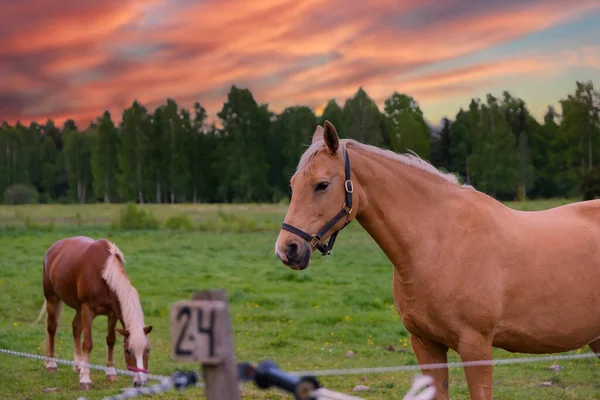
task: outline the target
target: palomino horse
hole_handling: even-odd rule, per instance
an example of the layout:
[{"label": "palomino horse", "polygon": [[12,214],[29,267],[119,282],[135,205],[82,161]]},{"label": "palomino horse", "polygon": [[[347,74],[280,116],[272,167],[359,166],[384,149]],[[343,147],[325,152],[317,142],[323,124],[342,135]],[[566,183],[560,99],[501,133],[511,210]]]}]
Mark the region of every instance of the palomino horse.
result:
[{"label": "palomino horse", "polygon": [[[552,353],[569,351],[587,345],[596,353],[600,352],[600,319],[596,313],[600,308],[600,201],[588,201],[535,212],[516,211],[469,186],[461,186],[453,175],[442,173],[418,157],[398,154],[346,139],[340,140],[334,126],[326,122],[324,128],[318,127],[291,180],[292,200],[275,245],[275,253],[284,264],[294,269],[307,269],[315,248],[327,255],[338,231],[354,218],[369,233],[393,264],[392,290],[396,308],[410,334],[411,344],[419,364],[446,363],[448,348],[455,350],[463,361],[492,360],[492,347],[523,353]],[[492,366],[465,366],[465,374],[472,399],[492,399]],[[448,369],[422,370],[434,378],[438,399],[448,399]],[[329,245],[323,242],[331,235]]]},{"label": "palomino horse", "polygon": [[[113,358],[113,350],[116,339],[115,331],[124,336],[124,357],[128,369],[137,373],[133,378],[133,386],[144,386],[147,372],[150,344],[147,336],[153,326],[144,326],[144,317],[137,290],[133,287],[124,270],[124,257],[120,250],[112,243],[104,239],[95,240],[88,237],[79,236],[62,239],[54,243],[47,251],[44,262],[43,287],[47,317],[46,356],[54,358],[55,336],[62,309],[63,302],[77,311],[72,323],[72,331],[74,338],[74,361],[88,363],[93,345],[92,340],[92,321],[98,315],[108,316],[107,351],[107,363],[106,380],[116,381],[116,374]],[[91,388],[90,372],[88,367],[74,368],[75,372],[80,371],[80,388],[86,390]],[[57,364],[50,360],[46,365],[48,372],[56,372]],[[121,322],[123,329],[117,328],[117,321]],[[83,343],[81,343],[81,334],[83,330]]]}]

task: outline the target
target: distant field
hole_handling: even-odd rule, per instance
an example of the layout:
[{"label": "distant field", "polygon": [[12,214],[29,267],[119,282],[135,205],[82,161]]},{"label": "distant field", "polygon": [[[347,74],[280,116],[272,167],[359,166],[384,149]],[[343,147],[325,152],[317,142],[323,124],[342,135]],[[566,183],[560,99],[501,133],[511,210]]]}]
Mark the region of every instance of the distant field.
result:
[{"label": "distant field", "polygon": [[[258,362],[266,358],[274,359],[284,370],[312,370],[417,364],[407,339],[408,335],[394,309],[391,291],[391,265],[372,239],[355,223],[340,234],[332,257],[315,256],[311,268],[302,272],[291,271],[280,264],[273,253],[273,246],[287,205],[144,205],[161,223],[159,230],[110,230],[124,205],[48,205],[13,207],[0,206],[0,348],[43,354],[44,324],[30,326],[43,302],[41,283],[43,255],[50,244],[62,237],[77,234],[108,238],[116,243],[126,255],[128,274],[139,292],[148,324],[153,324],[150,372],[168,375],[178,368],[189,369],[195,365],[178,363],[170,359],[168,313],[172,302],[189,298],[197,290],[223,287],[228,291],[238,360]],[[559,362],[564,369],[558,372],[548,370],[549,363],[540,363],[498,366],[494,368],[494,399],[600,399],[600,362],[593,359]],[[58,375],[47,375],[42,362],[0,355],[0,399],[74,399],[83,394],[88,399],[99,399],[132,384],[129,377],[120,377],[117,383],[107,384],[101,371],[91,371],[94,390],[84,393],[78,391],[78,376],[65,366],[60,366]],[[357,394],[366,399],[401,399],[409,388],[413,373],[390,373],[319,378],[326,387],[350,394],[353,387],[362,383],[371,389]],[[73,352],[71,329],[73,310],[65,308],[58,333],[57,357],[71,359]],[[94,321],[94,348],[91,362],[104,365],[106,318],[100,317]],[[451,373],[451,395],[453,399],[469,399],[463,371],[455,368]],[[164,229],[165,220],[183,214],[192,222],[191,230],[171,231]],[[253,385],[245,385],[243,399],[281,399],[279,392],[256,390]],[[565,199],[539,202],[509,203],[512,207],[529,210],[548,208],[569,202]],[[161,399],[205,398],[201,389],[155,396]],[[117,368],[124,368],[122,348],[119,343],[115,349]],[[495,358],[519,357],[496,349]],[[48,387],[57,387],[57,393],[42,393]],[[344,357],[348,350],[354,351],[355,358]],[[552,387],[540,386],[545,381],[554,382]],[[458,361],[457,355],[451,352],[451,361]],[[390,345],[397,351],[385,350]]]},{"label": "distant field", "polygon": [[[226,224],[227,216],[239,223],[246,222],[246,230],[270,230],[278,228],[287,209],[287,204],[162,204],[144,204],[142,208],[151,212],[157,219],[163,223],[170,217],[184,214],[191,220],[193,227],[202,230],[235,229],[234,223]],[[43,228],[51,224],[62,229],[76,230],[83,228],[107,228],[119,216],[119,212],[125,207],[121,204],[100,204],[36,205],[12,206],[0,205],[0,229],[14,229],[27,228],[27,224],[36,225]],[[551,208],[574,201],[567,199],[550,199],[521,202],[505,202],[508,206],[517,209],[530,211]]]},{"label": "distant field", "polygon": [[[245,221],[247,230],[261,230],[267,227],[275,228],[279,225],[287,209],[287,205],[279,204],[179,204],[145,204],[139,207],[149,211],[163,224],[170,217],[184,215],[190,219],[195,229],[206,230],[218,229],[220,225],[224,229],[235,229],[235,222],[224,223],[229,217],[239,223]],[[45,227],[52,223],[55,227],[72,229],[91,228],[108,228],[112,222],[118,218],[121,211],[125,206],[121,204],[99,204],[38,205],[8,206],[0,205],[0,228],[17,229],[26,227],[27,222]]]}]

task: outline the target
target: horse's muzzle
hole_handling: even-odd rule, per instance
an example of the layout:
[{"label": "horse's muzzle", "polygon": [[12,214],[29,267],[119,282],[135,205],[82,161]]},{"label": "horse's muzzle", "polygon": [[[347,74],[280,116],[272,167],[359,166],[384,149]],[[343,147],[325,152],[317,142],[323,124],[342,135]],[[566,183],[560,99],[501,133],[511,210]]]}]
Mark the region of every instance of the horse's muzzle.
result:
[{"label": "horse's muzzle", "polygon": [[300,242],[300,243],[293,241],[288,244],[285,253],[277,250],[277,255],[281,262],[285,265],[292,269],[297,270],[304,270],[309,266],[311,258],[312,253],[309,245],[305,242]]},{"label": "horse's muzzle", "polygon": [[145,385],[145,381],[137,380],[139,381],[134,381],[133,384],[134,387],[144,387]]}]

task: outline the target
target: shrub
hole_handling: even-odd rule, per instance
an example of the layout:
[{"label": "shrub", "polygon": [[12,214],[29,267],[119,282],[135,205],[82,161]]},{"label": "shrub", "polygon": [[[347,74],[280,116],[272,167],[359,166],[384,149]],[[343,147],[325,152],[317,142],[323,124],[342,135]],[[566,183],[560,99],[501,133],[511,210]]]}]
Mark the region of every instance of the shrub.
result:
[{"label": "shrub", "polygon": [[30,185],[20,184],[15,184],[6,188],[3,194],[3,199],[5,204],[14,205],[30,204],[34,204],[39,202],[39,195],[36,189]]},{"label": "shrub", "polygon": [[55,229],[55,225],[54,218],[52,218],[50,222],[47,224],[38,223],[32,220],[30,216],[26,216],[24,219],[24,225],[27,230],[36,231],[40,231],[53,232]]},{"label": "shrub", "polygon": [[225,212],[218,210],[216,220],[209,220],[203,221],[198,225],[198,229],[202,231],[224,232],[245,233],[257,232],[261,230],[256,221],[250,218],[232,213]]},{"label": "shrub", "polygon": [[192,223],[190,219],[184,214],[179,214],[181,215],[172,216],[167,219],[165,223],[165,228],[171,230],[192,230]]},{"label": "shrub", "polygon": [[133,203],[128,203],[122,210],[118,221],[114,221],[111,226],[114,229],[132,230],[153,229],[159,229],[159,222],[150,211],[145,210]]},{"label": "shrub", "polygon": [[286,196],[284,196],[277,202],[280,204],[289,205],[290,203],[290,197]]},{"label": "shrub", "polygon": [[593,167],[595,168],[583,170],[580,181],[580,192],[584,200],[591,200],[600,197],[600,167]]},{"label": "shrub", "polygon": [[84,222],[83,218],[82,218],[80,213],[78,211],[75,216],[76,223],[78,226],[82,226]]},{"label": "shrub", "polygon": [[516,201],[522,202],[527,200],[526,196],[525,187],[523,184],[520,184],[517,189],[516,196]]}]

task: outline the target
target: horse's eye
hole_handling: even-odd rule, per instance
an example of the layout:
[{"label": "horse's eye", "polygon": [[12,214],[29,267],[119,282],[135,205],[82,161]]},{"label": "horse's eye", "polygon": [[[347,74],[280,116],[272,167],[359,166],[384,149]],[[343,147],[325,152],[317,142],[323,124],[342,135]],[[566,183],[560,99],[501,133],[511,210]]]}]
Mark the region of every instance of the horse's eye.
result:
[{"label": "horse's eye", "polygon": [[327,182],[320,182],[315,188],[315,192],[323,191],[326,190],[329,185],[329,183]]},{"label": "horse's eye", "polygon": [[131,351],[128,349],[125,350],[125,351],[127,355],[131,355]]}]

